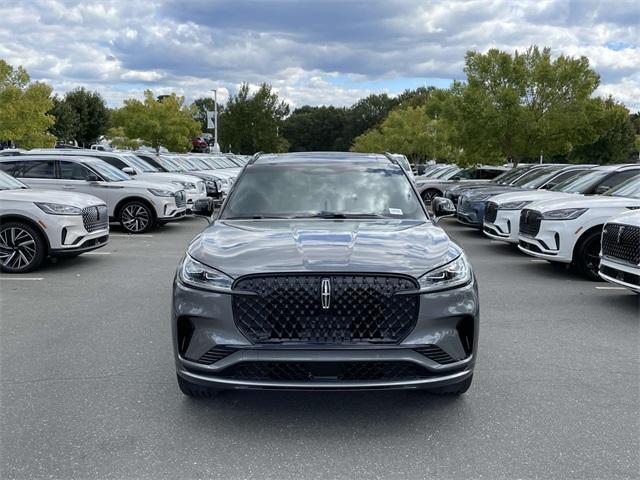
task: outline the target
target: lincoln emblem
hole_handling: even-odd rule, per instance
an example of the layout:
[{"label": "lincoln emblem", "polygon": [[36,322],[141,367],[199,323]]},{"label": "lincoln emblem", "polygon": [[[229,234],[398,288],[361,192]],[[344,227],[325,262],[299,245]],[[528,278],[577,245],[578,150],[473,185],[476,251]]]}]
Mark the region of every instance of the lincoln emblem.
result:
[{"label": "lincoln emblem", "polygon": [[321,301],[322,309],[330,309],[331,291],[331,287],[329,279],[322,279],[321,286]]}]

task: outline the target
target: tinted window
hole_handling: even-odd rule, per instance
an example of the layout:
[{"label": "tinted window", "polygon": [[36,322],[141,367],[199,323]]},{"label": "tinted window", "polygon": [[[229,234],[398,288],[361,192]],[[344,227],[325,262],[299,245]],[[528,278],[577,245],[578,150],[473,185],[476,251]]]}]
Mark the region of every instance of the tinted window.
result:
[{"label": "tinted window", "polygon": [[66,161],[60,161],[60,178],[68,180],[86,180],[92,172],[82,165],[74,162]]},{"label": "tinted window", "polygon": [[550,180],[551,181],[547,184],[547,188],[551,188],[551,187],[556,185],[577,175],[581,174],[588,170],[581,170],[578,169],[574,170],[570,170],[559,174]]},{"label": "tinted window", "polygon": [[12,172],[12,175],[19,178],[36,178],[51,179],[55,178],[54,171],[54,161],[50,160],[38,160],[34,161],[16,161],[15,166]]},{"label": "tinted window", "polygon": [[479,169],[478,174],[479,172],[479,178],[482,179],[492,179],[504,172],[502,171],[504,170],[488,169]]},{"label": "tinted window", "polygon": [[223,212],[222,218],[265,216],[263,217],[308,217],[331,214],[350,216],[378,216],[392,218],[424,219],[425,215],[420,203],[402,169],[397,165],[321,164],[301,165],[264,165],[256,164],[248,166],[236,184]]},{"label": "tinted window", "polygon": [[640,199],[640,175],[638,175],[638,170],[632,171],[637,175],[632,177],[627,181],[611,189],[606,195],[624,197]]},{"label": "tinted window", "polygon": [[640,170],[636,169],[626,170],[621,172],[617,172],[613,174],[604,180],[598,187],[599,188],[605,187],[610,188],[614,187],[635,176],[640,172]]},{"label": "tinted window", "polygon": [[100,156],[102,157],[98,157],[107,163],[121,170],[129,165],[126,164],[126,163],[119,159],[114,157]]}]

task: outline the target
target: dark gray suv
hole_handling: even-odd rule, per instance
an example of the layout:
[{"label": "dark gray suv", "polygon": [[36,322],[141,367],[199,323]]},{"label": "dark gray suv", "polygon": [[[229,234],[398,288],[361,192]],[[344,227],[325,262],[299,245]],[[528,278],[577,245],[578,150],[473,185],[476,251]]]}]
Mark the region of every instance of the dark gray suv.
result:
[{"label": "dark gray suv", "polygon": [[[460,247],[430,218],[411,180],[392,156],[348,153],[302,153],[256,156],[245,167],[213,223],[191,242],[175,277],[172,316],[173,341],[179,386],[186,395],[202,397],[221,389],[238,388],[280,389],[357,389],[424,388],[443,394],[463,394],[471,384],[477,346],[479,313],[477,286],[472,268]],[[434,205],[436,215],[454,211],[448,199]]]}]

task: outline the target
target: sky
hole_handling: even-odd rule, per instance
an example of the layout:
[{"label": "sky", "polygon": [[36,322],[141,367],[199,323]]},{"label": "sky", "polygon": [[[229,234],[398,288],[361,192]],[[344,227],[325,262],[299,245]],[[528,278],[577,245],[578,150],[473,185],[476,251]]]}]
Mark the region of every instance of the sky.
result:
[{"label": "sky", "polygon": [[59,94],[80,86],[100,92],[111,107],[120,106],[125,98],[141,98],[144,89],[152,89],[155,94],[178,93],[190,100],[209,95],[215,87],[223,104],[243,81],[255,86],[267,81],[294,108],[305,104],[346,106],[371,93],[396,94],[407,88],[430,85],[446,87],[454,80],[464,80],[464,55],[467,50],[485,51],[493,47],[510,52],[522,51],[532,44],[551,47],[553,55],[586,56],[602,78],[597,95],[611,95],[634,112],[640,109],[640,0],[437,1],[421,0],[298,0],[112,0],[95,2],[63,0],[0,0],[0,57],[14,65],[23,65],[35,80],[48,81]]}]

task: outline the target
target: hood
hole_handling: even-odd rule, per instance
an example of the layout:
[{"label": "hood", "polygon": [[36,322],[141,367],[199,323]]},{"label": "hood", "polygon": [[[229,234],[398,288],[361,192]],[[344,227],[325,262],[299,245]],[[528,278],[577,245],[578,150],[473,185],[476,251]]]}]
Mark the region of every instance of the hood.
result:
[{"label": "hood", "polygon": [[224,170],[220,169],[217,169],[213,170],[202,170],[198,172],[200,172],[208,175],[212,175],[218,177],[216,178],[223,179],[234,178],[238,175],[237,174],[235,175],[230,172],[226,169]]},{"label": "hood", "polygon": [[182,174],[170,172],[158,172],[148,174],[153,176],[149,179],[157,178],[164,182],[187,182],[195,184],[203,180],[195,176],[186,174]]},{"label": "hood", "polygon": [[111,182],[110,185],[117,186],[121,186],[124,188],[139,188],[150,189],[148,188],[170,190],[176,192],[183,190],[183,187],[170,182],[160,180],[154,181],[148,181],[146,177],[142,178],[127,180],[116,182]]},{"label": "hood", "polygon": [[413,220],[341,220],[305,219],[301,220],[218,220],[193,240],[188,249],[188,254],[201,263],[217,269],[234,278],[252,273],[293,272],[370,272],[406,274],[417,277],[456,258],[462,251],[441,228],[429,222]]},{"label": "hood", "polygon": [[22,189],[18,190],[4,190],[0,191],[0,199],[4,201],[42,202],[55,203],[83,208],[88,206],[103,205],[106,203],[98,198],[91,195],[79,193],[54,190],[34,189]]},{"label": "hood", "polygon": [[447,186],[446,190],[453,191],[457,194],[463,194],[467,191],[471,191],[479,188],[495,186],[501,186],[486,180],[472,180],[470,181],[459,181]]},{"label": "hood", "polygon": [[518,191],[523,191],[523,189],[516,187],[504,186],[498,185],[494,185],[486,188],[470,190],[461,196],[467,197],[468,200],[482,200],[486,199],[491,196],[496,195],[507,192]]},{"label": "hood", "polygon": [[569,198],[553,199],[538,201],[526,207],[529,209],[545,212],[555,210],[574,208],[617,208],[640,207],[640,199],[628,198],[629,197],[603,196],[596,195],[592,196],[577,195],[573,196]]},{"label": "hood", "polygon": [[607,223],[616,223],[628,225],[638,227],[640,227],[640,210],[633,210],[615,216],[609,219]]},{"label": "hood", "polygon": [[553,198],[561,198],[567,196],[578,195],[568,193],[545,190],[527,190],[525,191],[517,191],[499,194],[492,197],[491,202],[500,205],[507,203],[516,202],[529,201],[531,202],[545,200]]}]

